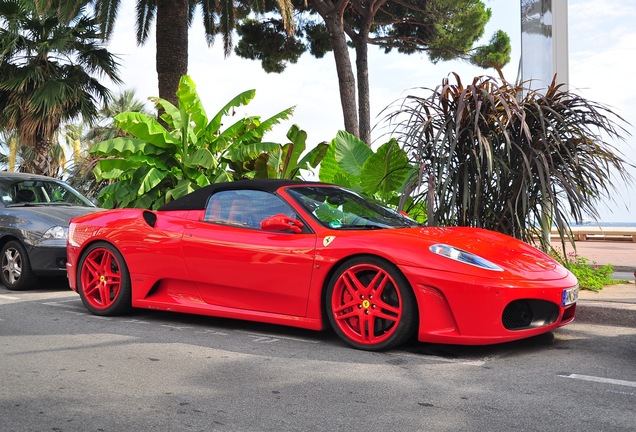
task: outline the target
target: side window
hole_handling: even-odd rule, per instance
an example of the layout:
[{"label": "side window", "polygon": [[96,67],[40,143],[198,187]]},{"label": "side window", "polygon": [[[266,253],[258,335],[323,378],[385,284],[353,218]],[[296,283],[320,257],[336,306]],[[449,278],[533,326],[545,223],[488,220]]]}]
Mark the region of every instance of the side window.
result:
[{"label": "side window", "polygon": [[208,202],[204,218],[204,221],[246,227],[256,229],[260,229],[261,222],[268,217],[278,214],[284,214],[292,218],[297,218],[296,213],[276,195],[264,191],[248,190],[220,191],[211,196]]},{"label": "side window", "polygon": [[25,185],[20,184],[15,187],[13,195],[13,201],[17,203],[34,203],[38,201],[34,186],[28,187]]}]

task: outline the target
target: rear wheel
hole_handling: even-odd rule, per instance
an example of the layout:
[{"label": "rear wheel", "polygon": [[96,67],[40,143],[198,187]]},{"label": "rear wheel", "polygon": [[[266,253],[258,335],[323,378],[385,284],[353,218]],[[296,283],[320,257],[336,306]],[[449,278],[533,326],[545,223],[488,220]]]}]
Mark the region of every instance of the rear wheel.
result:
[{"label": "rear wheel", "polygon": [[96,243],[88,248],[83,254],[78,266],[78,291],[84,304],[93,314],[105,316],[123,314],[129,312],[131,308],[131,286],[129,273],[121,253],[113,246],[107,243]]},{"label": "rear wheel", "polygon": [[2,248],[0,253],[1,259],[1,270],[0,279],[7,289],[17,291],[25,290],[31,288],[37,279],[36,275],[32,271],[29,258],[25,248],[19,241],[8,241]]},{"label": "rear wheel", "polygon": [[415,298],[408,282],[395,266],[377,257],[359,257],[343,263],[331,278],[327,292],[327,313],[331,324],[337,334],[346,342],[355,348],[367,350],[381,350],[391,348],[404,342],[414,333],[417,313]]}]

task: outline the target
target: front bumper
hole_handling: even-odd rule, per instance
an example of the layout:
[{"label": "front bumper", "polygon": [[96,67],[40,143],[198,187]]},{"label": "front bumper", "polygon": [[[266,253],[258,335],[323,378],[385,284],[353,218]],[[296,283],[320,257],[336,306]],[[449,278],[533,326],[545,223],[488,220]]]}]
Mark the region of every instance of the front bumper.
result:
[{"label": "front bumper", "polygon": [[402,269],[414,290],[418,305],[419,315],[418,340],[422,342],[479,345],[501,343],[525,338],[545,333],[573,321],[576,309],[576,303],[562,307],[563,290],[577,285],[577,279],[570,273],[560,279],[548,281],[529,281],[492,279],[420,268],[408,267]]},{"label": "front bumper", "polygon": [[66,250],[66,239],[53,239],[51,240],[44,240],[34,245],[27,245],[27,252],[29,256],[32,271],[38,275],[62,276],[66,274],[66,263],[67,259]]}]

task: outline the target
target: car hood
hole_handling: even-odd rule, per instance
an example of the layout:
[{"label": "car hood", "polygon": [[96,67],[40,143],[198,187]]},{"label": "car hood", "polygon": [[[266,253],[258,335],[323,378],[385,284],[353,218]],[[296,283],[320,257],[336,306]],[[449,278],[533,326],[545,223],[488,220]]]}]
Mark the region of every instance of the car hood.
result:
[{"label": "car hood", "polygon": [[[500,233],[482,229],[462,227],[422,227],[418,228],[392,229],[373,232],[380,235],[374,239],[375,248],[385,250],[386,254],[399,264],[473,275],[477,277],[502,278],[533,280],[551,280],[565,278],[569,272],[554,259],[529,244]],[[433,244],[445,244],[472,253],[500,267],[504,272],[488,270],[435,254],[429,250]]]},{"label": "car hood", "polygon": [[36,206],[14,207],[10,209],[12,214],[15,216],[24,218],[33,222],[37,220],[44,222],[45,221],[49,223],[53,226],[57,225],[62,226],[68,226],[70,219],[74,217],[98,211],[102,211],[103,209],[95,207],[77,206],[59,206]]}]

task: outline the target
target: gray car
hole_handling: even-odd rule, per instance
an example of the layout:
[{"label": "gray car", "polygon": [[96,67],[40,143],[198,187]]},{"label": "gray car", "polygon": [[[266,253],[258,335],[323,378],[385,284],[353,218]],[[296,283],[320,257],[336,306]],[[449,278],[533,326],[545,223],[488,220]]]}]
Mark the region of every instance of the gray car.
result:
[{"label": "gray car", "polygon": [[69,221],[72,217],[100,210],[93,203],[67,184],[57,179],[32,174],[0,172],[0,261],[1,267],[0,280],[9,290],[24,290],[33,286],[39,276],[64,276],[66,272],[66,243]]}]

